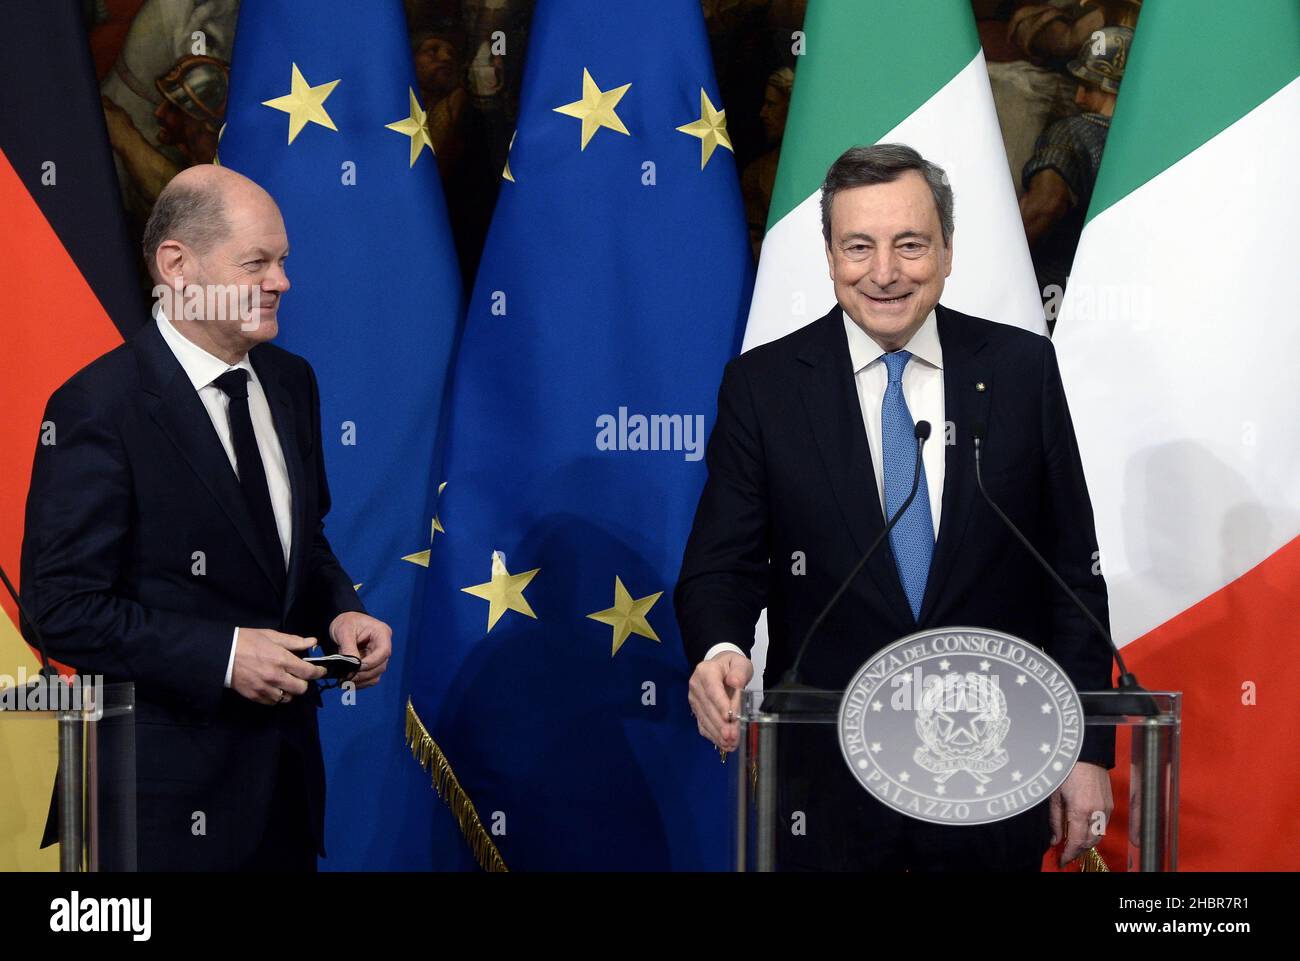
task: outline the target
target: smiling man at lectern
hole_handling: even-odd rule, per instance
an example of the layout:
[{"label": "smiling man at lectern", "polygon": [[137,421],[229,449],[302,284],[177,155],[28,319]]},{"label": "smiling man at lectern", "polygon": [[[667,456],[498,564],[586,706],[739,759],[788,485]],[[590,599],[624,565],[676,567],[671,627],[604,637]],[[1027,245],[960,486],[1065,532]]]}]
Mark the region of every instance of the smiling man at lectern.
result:
[{"label": "smiling man at lectern", "polygon": [[[999,629],[1041,646],[1063,666],[1079,690],[1110,688],[1110,648],[983,502],[976,487],[972,429],[986,424],[982,471],[987,491],[1104,624],[1108,619],[1105,583],[1094,567],[1097,549],[1092,510],[1052,343],[1045,337],[963,314],[939,304],[953,258],[953,194],[944,172],[904,145],[851,148],[831,166],[821,192],[825,250],[838,304],[825,316],[781,339],[748,351],[726,366],[707,455],[708,471],[674,599],[692,674],[689,699],[702,735],[727,752],[738,745],[739,694],[754,675],[749,653],[756,619],[766,607],[770,637],[766,673],[769,688],[784,675],[813,620],[910,492],[916,465],[915,421],[930,421],[934,436],[924,447],[919,491],[914,501],[812,639],[801,678],[812,687],[842,690],[858,667],[885,645],[921,629],[960,625]],[[1113,738],[1089,733],[1074,771],[1049,802],[997,823],[971,826],[936,825],[906,817],[874,801],[852,778],[830,736],[823,751],[793,760],[804,776],[805,834],[781,844],[783,866],[887,870],[1038,870],[1049,845],[1066,836],[1065,861],[1098,843],[1095,812],[1110,816]]]}]

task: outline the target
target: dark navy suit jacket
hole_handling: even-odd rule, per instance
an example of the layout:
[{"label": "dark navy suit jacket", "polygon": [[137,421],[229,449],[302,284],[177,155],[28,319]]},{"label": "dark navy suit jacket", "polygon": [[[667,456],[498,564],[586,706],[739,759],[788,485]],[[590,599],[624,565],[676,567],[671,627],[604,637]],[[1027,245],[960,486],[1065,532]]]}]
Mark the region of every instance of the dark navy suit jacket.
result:
[{"label": "dark navy suit jacket", "polygon": [[[316,715],[321,700],[314,686],[285,705],[264,707],[223,687],[234,627],[268,628],[317,638],[331,652],[328,625],[339,612],[364,610],[322,531],[329,501],[321,439],[317,382],[307,361],[269,343],[254,347],[248,355],[266,394],[288,470],[293,505],[291,554],[286,577],[277,581],[273,566],[285,560],[265,554],[237,480],[203,403],[154,323],[148,323],[127,342],[80,370],[49,398],[44,420],[54,425],[54,444],[38,444],[28,500],[21,562],[23,598],[54,657],[83,672],[135,682],[140,868],[212,869],[240,865],[260,842],[283,750],[297,751],[305,772],[310,828],[323,855],[325,782]],[[194,812],[204,812],[205,832],[194,833]]]}]

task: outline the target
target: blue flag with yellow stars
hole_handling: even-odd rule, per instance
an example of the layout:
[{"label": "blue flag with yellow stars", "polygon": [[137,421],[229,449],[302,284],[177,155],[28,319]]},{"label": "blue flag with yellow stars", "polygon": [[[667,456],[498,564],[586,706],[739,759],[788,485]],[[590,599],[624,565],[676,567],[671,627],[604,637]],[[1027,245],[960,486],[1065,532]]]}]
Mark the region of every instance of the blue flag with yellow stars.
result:
[{"label": "blue flag with yellow stars", "polygon": [[369,611],[394,630],[394,654],[379,686],[360,691],[326,690],[319,724],[328,777],[325,869],[415,870],[433,866],[427,778],[413,768],[402,738],[405,704],[404,661],[411,650],[411,625],[427,564],[436,494],[434,456],[451,352],[463,309],[463,293],[430,134],[419,95],[401,0],[243,0],[236,31],[226,128],[219,143],[218,162],[255,180],[270,192],[283,212],[291,252],[286,266],[292,285],[279,311],[280,331],[276,343],[309,359],[319,379],[324,452],[332,503],[325,532]]},{"label": "blue flag with yellow stars", "polygon": [[447,453],[419,637],[406,734],[444,803],[468,842],[464,861],[491,869],[723,869],[727,850],[726,765],[698,732],[687,703],[688,666],[675,622],[671,594],[705,472],[703,454],[723,367],[738,348],[752,284],[751,256],[738,180],[698,0],[610,4],[601,0],[555,0],[538,4],[530,38],[517,129],[469,309],[454,382]]}]

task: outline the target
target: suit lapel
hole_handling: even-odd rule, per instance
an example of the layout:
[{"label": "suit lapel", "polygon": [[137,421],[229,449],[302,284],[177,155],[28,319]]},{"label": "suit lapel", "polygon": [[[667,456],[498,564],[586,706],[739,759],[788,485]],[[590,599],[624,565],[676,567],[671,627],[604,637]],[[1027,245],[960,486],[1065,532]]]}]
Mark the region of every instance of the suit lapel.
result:
[{"label": "suit lapel", "polygon": [[[801,395],[837,503],[859,551],[864,553],[883,529],[884,521],[875,485],[873,464],[862,417],[841,311],[838,306],[818,322],[822,335],[799,355],[799,360],[811,367]],[[883,597],[894,607],[899,618],[912,619],[888,543],[881,543],[866,567]]]},{"label": "suit lapel", "polygon": [[[936,308],[936,317],[943,356],[945,420],[954,427],[954,443],[945,446],[945,471],[939,530],[919,619],[922,624],[933,616],[959,553],[977,492],[974,474],[972,427],[977,423],[988,424],[989,397],[992,391],[992,360],[980,354],[985,342],[939,304]],[[945,440],[944,433],[938,433],[930,442]]]},{"label": "suit lapel", "polygon": [[279,591],[276,578],[258,536],[237,478],[205,407],[183,369],[163,339],[154,322],[149,322],[133,340],[142,376],[142,388],[149,396],[147,407],[151,416],[178,449],[202,484],[209,490],[253,555],[274,589]]},{"label": "suit lapel", "polygon": [[283,612],[286,617],[291,609],[301,580],[300,571],[304,559],[305,518],[303,514],[303,483],[299,445],[292,429],[295,422],[288,394],[281,382],[278,371],[271,363],[269,354],[254,348],[249,355],[267,398],[287,471],[291,494],[291,544]]}]

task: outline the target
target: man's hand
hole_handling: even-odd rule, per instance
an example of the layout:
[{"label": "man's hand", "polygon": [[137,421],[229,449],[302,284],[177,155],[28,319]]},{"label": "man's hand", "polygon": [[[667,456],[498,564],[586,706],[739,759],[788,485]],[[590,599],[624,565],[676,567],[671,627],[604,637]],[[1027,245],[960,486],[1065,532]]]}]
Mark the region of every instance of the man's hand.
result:
[{"label": "man's hand", "polygon": [[733,651],[724,651],[697,666],[690,680],[688,699],[693,714],[697,720],[699,733],[714,743],[718,748],[729,752],[737,749],[739,742],[739,726],[738,721],[741,693],[753,677],[753,664],[748,658]]},{"label": "man's hand", "polygon": [[1052,831],[1051,845],[1056,846],[1065,835],[1067,842],[1060,856],[1059,865],[1063,867],[1088,849],[1097,845],[1104,834],[1113,810],[1113,799],[1107,769],[1091,763],[1078,762],[1065,781],[1049,800],[1049,814]]},{"label": "man's hand", "polygon": [[325,668],[308,664],[295,652],[306,652],[316,645],[316,638],[305,638],[272,630],[241,627],[238,631],[231,687],[242,696],[257,703],[272,705],[283,703],[307,691],[309,682],[324,677]]},{"label": "man's hand", "polygon": [[359,657],[362,662],[360,670],[350,679],[358,689],[373,686],[379,682],[380,675],[385,671],[391,654],[391,628],[385,623],[368,615],[357,612],[344,612],[335,618],[329,628],[331,638],[339,648],[339,653]]}]

